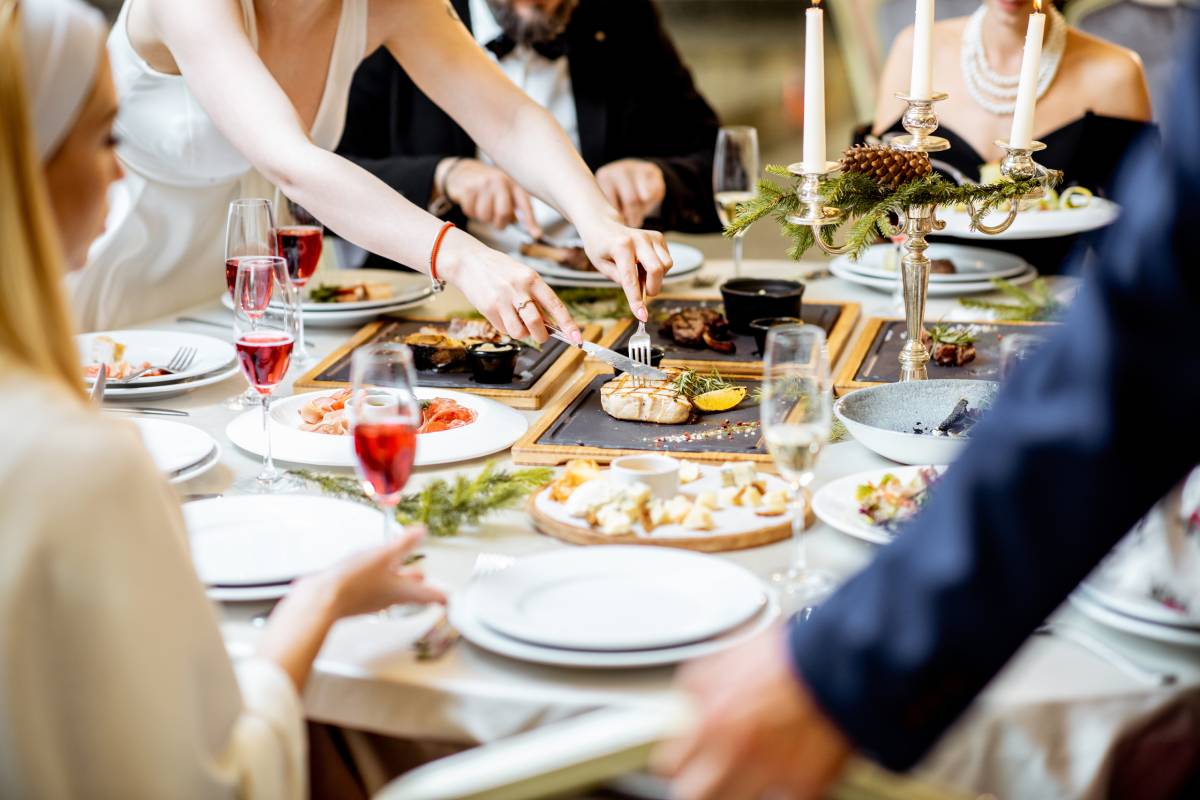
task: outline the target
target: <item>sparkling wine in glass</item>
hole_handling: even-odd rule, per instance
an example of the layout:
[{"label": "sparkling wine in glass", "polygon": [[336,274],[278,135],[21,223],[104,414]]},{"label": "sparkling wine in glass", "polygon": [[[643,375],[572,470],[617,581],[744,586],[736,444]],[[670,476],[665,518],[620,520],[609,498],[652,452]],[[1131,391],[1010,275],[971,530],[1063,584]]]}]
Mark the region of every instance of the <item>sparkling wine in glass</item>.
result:
[{"label": "sparkling wine in glass", "polygon": [[[748,126],[727,126],[719,129],[714,160],[713,175],[713,187],[718,216],[723,226],[728,226],[736,215],[738,205],[752,199],[755,195],[755,189],[759,174],[759,148],[756,128]],[[744,231],[733,237],[734,276],[741,276],[742,252]]]},{"label": "sparkling wine in glass", "polygon": [[810,324],[771,327],[765,343],[764,372],[760,410],[763,438],[780,474],[791,486],[794,502],[793,519],[793,563],[771,576],[790,610],[800,612],[803,618],[830,593],[835,584],[831,575],[808,566],[806,537],[807,491],[814,477],[819,455],[830,435],[831,423],[832,389],[824,331]]},{"label": "sparkling wine in glass", "polygon": [[298,340],[294,361],[299,365],[306,365],[314,361],[304,345],[304,322],[303,305],[305,297],[304,289],[319,265],[322,253],[324,229],[320,222],[304,208],[285,197],[282,193],[277,193],[277,226],[275,235],[278,254],[286,260],[293,291],[294,309],[297,319]]},{"label": "sparkling wine in glass", "polygon": [[265,448],[262,470],[254,480],[238,482],[234,488],[245,493],[273,493],[296,490],[300,487],[276,468],[273,462],[271,444],[270,399],[286,375],[297,339],[291,315],[273,315],[265,313],[272,298],[287,290],[286,264],[282,258],[273,257],[241,257],[238,262],[234,294],[234,326],[235,346],[240,367],[251,389],[261,397],[262,419]]},{"label": "sparkling wine in glass", "polygon": [[[239,262],[244,257],[269,257],[277,255],[274,217],[271,202],[262,198],[245,198],[232,201],[228,209],[225,239],[225,281],[230,297],[234,299]],[[240,410],[258,405],[260,401],[259,395],[252,389],[248,389],[243,393],[228,399],[224,405],[231,410]]]}]

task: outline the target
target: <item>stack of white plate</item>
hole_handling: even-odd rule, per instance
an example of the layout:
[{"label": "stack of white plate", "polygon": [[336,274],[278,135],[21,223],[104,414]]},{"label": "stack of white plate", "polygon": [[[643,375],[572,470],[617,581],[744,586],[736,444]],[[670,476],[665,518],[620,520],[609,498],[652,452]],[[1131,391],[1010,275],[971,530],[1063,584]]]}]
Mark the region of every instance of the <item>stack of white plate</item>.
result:
[{"label": "stack of white plate", "polygon": [[[96,337],[105,336],[124,346],[123,360],[135,365],[146,363],[156,366],[166,365],[181,348],[194,348],[195,355],[188,368],[178,373],[154,377],[141,377],[125,383],[111,378],[105,386],[105,400],[142,400],[166,398],[178,395],[225,380],[239,373],[235,350],[232,344],[209,336],[173,331],[139,330],[117,330],[78,335],[76,341],[81,357],[81,367],[92,364],[93,343]],[[85,378],[89,388],[94,378]]]},{"label": "stack of white plate", "polygon": [[[928,246],[927,255],[931,260],[948,259],[955,265],[957,271],[952,274],[929,274],[928,297],[951,297],[995,291],[992,279],[1001,278],[1015,285],[1022,285],[1033,281],[1038,275],[1037,271],[1021,258],[1001,251],[961,245],[935,243]],[[902,250],[893,244],[872,245],[856,261],[841,255],[830,263],[830,268],[834,275],[850,282],[883,292],[892,293],[896,291],[900,277],[899,269]]]},{"label": "stack of white plate", "polygon": [[1111,580],[1100,574],[1083,583],[1069,599],[1078,610],[1102,625],[1131,634],[1166,643],[1200,648],[1200,614],[1170,607],[1150,597],[1123,590]]},{"label": "stack of white plate", "polygon": [[[387,270],[362,269],[318,272],[306,288],[302,305],[305,325],[317,327],[348,327],[365,325],[380,316],[421,306],[432,299],[434,292],[429,278],[420,274]],[[314,302],[309,298],[312,290],[320,285],[333,285],[348,286],[363,284],[387,284],[391,286],[391,294],[384,299],[349,302]],[[220,299],[227,309],[233,309],[231,296],[225,292]],[[271,305],[281,309],[283,304],[274,299]]]},{"label": "stack of white plate", "polygon": [[184,504],[183,510],[192,556],[199,576],[212,598],[224,601],[251,601],[276,599],[285,595],[292,581],[328,568],[353,553],[382,544],[382,525],[379,511],[358,503],[311,495],[252,495],[203,500]]},{"label": "stack of white plate", "polygon": [[522,558],[504,570],[479,577],[451,600],[449,621],[470,642],[486,650],[521,661],[577,668],[631,668],[667,665],[714,653],[743,641],[770,626],[780,615],[778,604],[755,576],[741,567],[717,557],[677,549],[640,546],[603,546],[563,549]]},{"label": "stack of white plate", "polygon": [[[527,264],[537,271],[550,286],[576,288],[594,288],[614,285],[607,277],[598,272],[574,270],[551,261],[525,256],[515,251],[509,255]],[[694,280],[704,263],[703,254],[696,247],[669,241],[668,246],[673,262],[672,268],[664,280],[666,286]]]},{"label": "stack of white plate", "polygon": [[195,427],[181,423],[154,419],[135,419],[134,423],[139,429],[148,453],[159,469],[173,483],[181,483],[192,479],[210,470],[220,461],[221,449],[215,439],[207,433]]}]

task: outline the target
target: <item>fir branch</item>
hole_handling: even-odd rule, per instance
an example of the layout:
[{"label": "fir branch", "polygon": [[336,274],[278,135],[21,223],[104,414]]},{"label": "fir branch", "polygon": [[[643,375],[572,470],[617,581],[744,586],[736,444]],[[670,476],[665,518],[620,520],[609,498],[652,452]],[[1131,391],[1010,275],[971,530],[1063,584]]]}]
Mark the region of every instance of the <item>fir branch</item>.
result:
[{"label": "fir branch", "polygon": [[[429,482],[418,492],[403,495],[396,509],[396,519],[402,524],[422,523],[432,536],[452,536],[464,527],[476,525],[489,514],[515,506],[532,491],[550,482],[554,471],[549,468],[529,468],[514,470],[496,469],[494,462],[489,462],[481,471],[472,477],[462,474],[455,476],[452,482],[440,478]],[[344,499],[370,504],[371,500],[363,490],[358,480],[352,477],[319,473],[306,470],[294,470],[289,473],[318,488],[324,493]]]},{"label": "fir branch", "polygon": [[960,304],[965,307],[993,312],[1000,321],[1047,321],[1055,319],[1064,311],[1065,307],[1053,298],[1048,284],[1044,279],[1038,278],[1030,284],[1028,290],[1018,287],[1003,279],[992,279],[992,283],[998,291],[1015,300],[1014,303],[967,298],[960,298]]}]

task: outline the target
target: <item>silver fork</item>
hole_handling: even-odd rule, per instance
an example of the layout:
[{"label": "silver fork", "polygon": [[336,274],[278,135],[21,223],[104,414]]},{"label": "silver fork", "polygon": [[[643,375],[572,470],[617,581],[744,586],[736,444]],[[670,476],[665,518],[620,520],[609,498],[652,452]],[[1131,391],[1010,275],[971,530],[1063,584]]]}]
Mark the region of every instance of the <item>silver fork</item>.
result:
[{"label": "silver fork", "polygon": [[[647,366],[652,366],[652,342],[646,330],[645,322],[639,321],[637,330],[629,340],[627,354],[629,358]],[[642,282],[642,301],[644,306],[646,296],[644,282]],[[641,275],[641,271],[639,267],[639,280]]]},{"label": "silver fork", "polygon": [[147,372],[155,370],[161,370],[172,374],[181,372],[187,369],[194,360],[197,354],[197,348],[189,346],[184,346],[179,348],[165,366],[149,366],[140,370],[121,380],[120,383],[128,383],[140,377]]},{"label": "silver fork", "polygon": [[[439,618],[425,634],[412,644],[412,648],[416,654],[418,660],[425,661],[435,660],[446,654],[461,636],[449,622],[447,614],[444,610]],[[490,553],[479,553],[477,557],[467,586],[485,576],[503,571],[514,563],[514,557],[502,554]]]},{"label": "silver fork", "polygon": [[1139,681],[1152,686],[1165,686],[1175,684],[1179,677],[1173,673],[1162,672],[1146,667],[1112,647],[1073,625],[1046,622],[1035,630],[1035,634],[1056,636],[1073,643],[1103,660],[1119,670]]}]

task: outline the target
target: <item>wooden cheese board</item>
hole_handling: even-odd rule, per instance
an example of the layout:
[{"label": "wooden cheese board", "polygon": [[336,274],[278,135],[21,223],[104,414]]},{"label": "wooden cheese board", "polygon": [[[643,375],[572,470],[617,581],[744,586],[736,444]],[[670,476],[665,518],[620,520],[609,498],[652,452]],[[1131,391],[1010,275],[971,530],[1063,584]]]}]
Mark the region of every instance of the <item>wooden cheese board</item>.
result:
[{"label": "wooden cheese board", "polygon": [[762,469],[771,468],[772,460],[761,440],[758,405],[753,400],[754,391],[762,384],[758,376],[725,374],[730,381],[747,388],[747,398],[732,410],[694,417],[694,422],[671,425],[613,419],[601,407],[600,386],[614,376],[609,368],[593,365],[582,374],[578,381],[547,407],[541,417],[513,447],[512,458],[518,464],[557,465],[579,457],[606,463],[618,456],[637,453],[669,453],[672,457],[711,463],[745,460],[764,463]]},{"label": "wooden cheese board", "polygon": [[[722,311],[722,300],[707,295],[675,294],[656,297],[648,303],[651,318],[646,327],[653,344],[665,349],[663,365],[709,372],[714,369],[738,374],[762,374],[762,358],[753,335],[733,333],[734,353],[724,354],[708,349],[682,347],[660,333],[659,328],[668,315],[685,308],[700,307]],[[822,303],[804,302],[800,315],[804,322],[822,327],[826,334],[831,363],[836,362],[851,334],[861,311],[857,303],[831,301]],[[636,330],[636,321],[630,317],[617,322],[605,335],[600,344],[622,353],[626,352],[629,339]]]},{"label": "wooden cheese board", "polygon": [[[900,371],[898,358],[907,336],[904,319],[870,318],[865,323],[835,380],[835,393],[841,395],[862,388],[899,381]],[[1001,344],[1006,336],[1018,333],[1048,335],[1060,323],[1048,322],[999,322],[995,321],[961,322],[954,321],[953,326],[969,326],[976,329],[976,359],[961,367],[946,367],[929,362],[928,377],[933,379],[1000,380]],[[927,329],[935,323],[927,322]]]},{"label": "wooden cheese board", "polygon": [[[441,372],[419,369],[417,376],[419,386],[451,389],[493,398],[516,408],[538,410],[562,383],[575,373],[584,356],[581,350],[552,339],[539,348],[525,347],[518,358],[517,372],[512,384],[498,386],[475,383],[469,370]],[[366,325],[345,343],[296,381],[296,389],[334,389],[349,386],[351,357],[355,350],[365,345],[402,341],[404,337],[425,325],[445,325],[447,320],[419,319],[385,319]],[[595,324],[585,326],[582,331],[585,340],[595,341],[600,337],[601,328]]]},{"label": "wooden cheese board", "polygon": [[[710,531],[690,531],[677,524],[664,524],[647,533],[642,525],[638,525],[633,533],[617,535],[604,534],[588,525],[586,519],[570,516],[564,503],[553,499],[551,488],[547,487],[529,497],[528,510],[538,530],[545,535],[568,543],[580,545],[620,545],[629,544],[673,547],[704,552],[722,552],[766,545],[788,538],[792,531],[792,510],[778,516],[760,516],[751,508],[723,507],[713,512],[714,529]],[[680,486],[680,493],[695,498],[701,491],[716,491],[721,486],[717,467],[703,466],[700,480]],[[759,478],[771,490],[788,491],[788,485],[779,477],[760,473]],[[811,525],[813,513],[809,510],[808,517]]]}]

